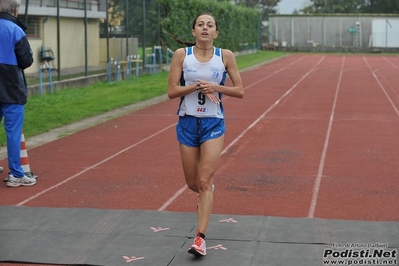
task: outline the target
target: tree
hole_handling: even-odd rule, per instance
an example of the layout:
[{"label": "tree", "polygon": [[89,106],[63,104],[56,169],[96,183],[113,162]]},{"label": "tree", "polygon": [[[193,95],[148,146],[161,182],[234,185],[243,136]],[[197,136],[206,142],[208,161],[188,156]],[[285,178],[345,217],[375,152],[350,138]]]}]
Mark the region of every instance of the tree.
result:
[{"label": "tree", "polygon": [[377,13],[382,14],[386,13],[391,14],[399,14],[399,0],[310,0],[311,4],[308,6],[300,10],[305,13]]},{"label": "tree", "polygon": [[117,27],[123,25],[125,16],[124,3],[122,0],[111,0],[109,3],[108,16],[109,14],[109,23],[110,27]]},{"label": "tree", "polygon": [[379,13],[398,14],[399,12],[399,1],[397,0],[365,0],[365,3],[361,10],[364,13]]},{"label": "tree", "polygon": [[365,1],[363,0],[310,0],[311,3],[312,4],[302,9],[301,11],[305,13],[360,13]]},{"label": "tree", "polygon": [[257,8],[261,10],[262,16],[262,20],[267,20],[268,18],[268,14],[273,14],[277,13],[278,9],[277,7],[279,3],[282,0],[234,0],[235,5],[240,5],[251,8]]}]

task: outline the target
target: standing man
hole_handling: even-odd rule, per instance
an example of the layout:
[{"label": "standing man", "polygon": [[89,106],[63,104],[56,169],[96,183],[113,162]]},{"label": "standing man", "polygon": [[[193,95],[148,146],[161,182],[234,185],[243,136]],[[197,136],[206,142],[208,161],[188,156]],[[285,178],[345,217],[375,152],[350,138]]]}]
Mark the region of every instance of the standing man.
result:
[{"label": "standing man", "polygon": [[9,187],[30,186],[35,185],[36,180],[26,176],[21,166],[20,155],[20,149],[24,116],[24,106],[27,101],[27,85],[23,70],[32,65],[33,61],[33,54],[29,43],[25,34],[26,27],[17,19],[18,11],[21,0],[0,0],[0,122],[4,117],[4,126],[7,139],[7,148],[9,175],[7,185]]}]

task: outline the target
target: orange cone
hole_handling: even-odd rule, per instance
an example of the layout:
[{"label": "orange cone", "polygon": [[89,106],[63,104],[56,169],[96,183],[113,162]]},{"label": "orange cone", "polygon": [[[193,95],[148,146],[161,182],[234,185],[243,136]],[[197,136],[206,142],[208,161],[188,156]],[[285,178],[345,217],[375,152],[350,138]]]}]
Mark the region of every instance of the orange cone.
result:
[{"label": "orange cone", "polygon": [[20,156],[21,166],[24,171],[24,174],[29,177],[32,178],[36,178],[39,176],[34,176],[30,169],[29,161],[28,156],[24,134],[23,130],[22,132],[21,141],[20,152]]}]

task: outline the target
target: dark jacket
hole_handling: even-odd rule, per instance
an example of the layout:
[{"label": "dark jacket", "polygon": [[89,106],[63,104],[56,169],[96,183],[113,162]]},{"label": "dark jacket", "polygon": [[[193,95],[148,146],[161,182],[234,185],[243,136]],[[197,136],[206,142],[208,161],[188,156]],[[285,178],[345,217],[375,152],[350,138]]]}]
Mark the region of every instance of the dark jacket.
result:
[{"label": "dark jacket", "polygon": [[0,103],[19,104],[25,104],[27,101],[27,86],[25,76],[23,70],[33,64],[33,53],[29,43],[25,34],[26,27],[16,18],[9,13],[1,12],[0,15]]}]

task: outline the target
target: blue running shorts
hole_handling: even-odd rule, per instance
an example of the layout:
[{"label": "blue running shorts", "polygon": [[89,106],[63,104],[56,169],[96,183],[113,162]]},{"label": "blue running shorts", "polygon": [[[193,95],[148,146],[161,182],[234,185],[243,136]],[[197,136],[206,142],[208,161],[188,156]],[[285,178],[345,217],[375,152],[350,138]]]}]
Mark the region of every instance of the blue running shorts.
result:
[{"label": "blue running shorts", "polygon": [[183,116],[179,116],[179,120],[176,126],[177,138],[180,143],[185,145],[189,147],[198,147],[204,142],[208,140],[217,138],[221,136],[225,133],[225,126],[224,119],[211,117],[200,118],[187,115]]}]

